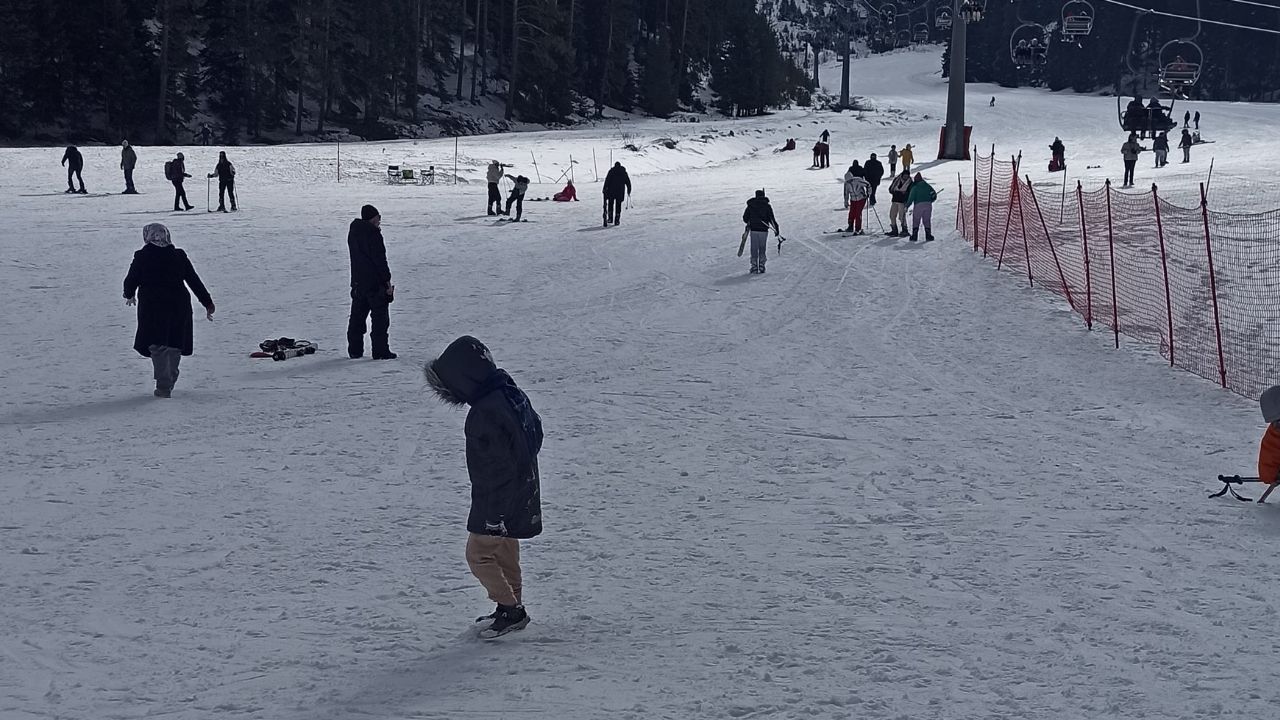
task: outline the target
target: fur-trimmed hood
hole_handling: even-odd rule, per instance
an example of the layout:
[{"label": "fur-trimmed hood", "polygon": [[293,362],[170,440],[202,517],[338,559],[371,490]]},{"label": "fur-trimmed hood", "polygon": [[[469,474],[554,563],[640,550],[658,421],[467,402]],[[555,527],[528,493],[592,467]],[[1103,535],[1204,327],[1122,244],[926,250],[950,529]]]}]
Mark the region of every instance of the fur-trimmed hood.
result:
[{"label": "fur-trimmed hood", "polygon": [[471,336],[462,336],[452,342],[438,358],[424,366],[424,372],[428,385],[445,402],[455,405],[471,404],[492,390],[494,378],[500,371],[495,364],[488,348],[479,340]]}]

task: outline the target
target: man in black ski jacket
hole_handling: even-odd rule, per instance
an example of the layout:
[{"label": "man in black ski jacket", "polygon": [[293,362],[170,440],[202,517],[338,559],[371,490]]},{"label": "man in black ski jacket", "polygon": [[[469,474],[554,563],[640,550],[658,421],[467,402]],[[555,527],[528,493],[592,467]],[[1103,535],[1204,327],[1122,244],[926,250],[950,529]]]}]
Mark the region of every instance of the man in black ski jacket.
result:
[{"label": "man in black ski jacket", "polygon": [[225,151],[220,151],[218,160],[214,172],[209,174],[208,179],[216,176],[219,180],[219,199],[218,212],[227,212],[225,205],[226,195],[230,196],[232,213],[237,210],[237,202],[235,192],[235,171],[234,167],[227,158]]},{"label": "man in black ski jacket", "polygon": [[874,206],[876,203],[876,190],[882,179],[885,171],[883,165],[877,158],[877,154],[873,153],[863,167],[864,174],[864,178],[870,187],[869,201],[869,205]]},{"label": "man in black ski jacket", "polygon": [[453,405],[471,405],[465,423],[466,464],[471,485],[471,504],[466,525],[469,534],[466,549],[467,564],[498,608],[477,621],[494,620],[481,634],[491,638],[526,626],[530,619],[522,603],[522,581],[519,540],[533,538],[542,532],[538,456],[543,438],[541,419],[509,374],[497,367],[488,348],[476,338],[464,335],[451,343],[442,355],[424,368],[428,384],[441,399]]},{"label": "man in black ski jacket", "polygon": [[394,359],[398,356],[390,351],[388,343],[389,317],[389,305],[394,301],[394,290],[387,261],[385,245],[380,228],[380,212],[373,205],[364,205],[361,210],[361,217],[352,221],[349,228],[348,243],[351,266],[351,290],[352,306],[347,332],[349,358],[355,359],[363,356],[363,337],[366,331],[366,318],[372,317],[372,327],[369,331],[373,360]]},{"label": "man in black ski jacket", "polygon": [[127,140],[122,142],[121,168],[124,174],[126,184],[126,188],[122,194],[137,194],[134,184],[133,177],[133,171],[136,166],[137,158],[136,153]]},{"label": "man in black ski jacket", "polygon": [[604,182],[603,193],[604,202],[603,223],[604,227],[608,227],[611,223],[615,226],[619,224],[623,201],[632,191],[632,185],[625,167],[619,161],[609,171]]},{"label": "man in black ski jacket", "polygon": [[765,274],[766,254],[768,231],[772,228],[776,235],[781,233],[772,208],[764,190],[757,190],[754,197],[748,201],[743,216],[743,221],[747,226],[747,231],[750,235],[751,253],[751,274]]},{"label": "man in black ski jacket", "polygon": [[171,181],[175,188],[174,211],[185,210],[191,210],[193,206],[188,201],[183,185],[184,179],[192,176],[185,172],[185,162],[183,153],[179,152],[174,159],[166,163],[165,168],[166,178]]},{"label": "man in black ski jacket", "polygon": [[[68,146],[65,151],[61,164],[67,167],[67,176],[68,188],[64,193],[70,193],[87,194],[81,174],[83,167],[83,158],[81,154],[75,146]],[[73,184],[73,176],[79,183],[79,188],[77,191]]]}]

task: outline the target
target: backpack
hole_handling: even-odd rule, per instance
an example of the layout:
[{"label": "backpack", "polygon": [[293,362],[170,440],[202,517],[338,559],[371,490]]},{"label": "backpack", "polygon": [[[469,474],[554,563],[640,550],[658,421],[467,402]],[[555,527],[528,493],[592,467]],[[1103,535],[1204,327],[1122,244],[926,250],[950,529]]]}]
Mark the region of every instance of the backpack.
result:
[{"label": "backpack", "polygon": [[172,181],[174,178],[174,161],[170,160],[165,162],[164,167],[164,172],[166,180]]}]

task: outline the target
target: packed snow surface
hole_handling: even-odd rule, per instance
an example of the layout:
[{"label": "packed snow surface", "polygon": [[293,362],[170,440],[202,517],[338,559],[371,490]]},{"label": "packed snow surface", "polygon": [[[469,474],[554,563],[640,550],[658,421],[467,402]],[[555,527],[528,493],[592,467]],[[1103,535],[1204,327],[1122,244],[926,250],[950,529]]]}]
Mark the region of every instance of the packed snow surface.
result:
[{"label": "packed snow surface", "polygon": [[[381,181],[387,163],[453,170],[453,141],[343,146],[340,185],[333,145],[234,149],[242,211],[207,215],[199,181],[214,165],[217,148],[186,148],[193,213],[173,213],[161,166],[172,148],[139,148],[138,196],[118,196],[118,148],[85,148],[90,196],[63,196],[59,148],[0,150],[0,293],[4,347],[0,424],[0,717],[5,720],[463,718],[1265,718],[1278,708],[1275,591],[1280,508],[1205,498],[1218,472],[1251,474],[1262,423],[1255,404],[1168,366],[1155,352],[1087,331],[1063,303],[969,252],[953,229],[956,188],[971,166],[931,161],[946,95],[935,51],[859,60],[854,89],[876,110],[846,115],[792,111],[760,119],[693,124],[653,123],[461,140],[460,185],[392,186]],[[546,532],[523,547],[530,627],[491,644],[475,640],[471,619],[492,609],[462,560],[468,494],[460,412],[427,396],[419,367],[463,332],[481,337],[532,398],[548,430],[541,460]],[[121,299],[121,282],[146,222],[166,222],[218,302],[215,322],[197,318],[195,348],[170,401],[151,397],[150,364],[131,350],[135,314]],[[1054,133],[1088,182],[1120,175],[1114,99],[972,86],[968,111],[978,146],[1033,158],[1037,183]],[[940,195],[931,245],[878,236],[823,235],[843,223],[839,177],[849,160],[910,142]],[[365,202],[380,208],[398,297],[391,309],[393,362],[345,359],[347,224]],[[1218,162],[1273,177],[1280,163],[1247,144],[1280,119],[1274,107],[1197,103]],[[483,164],[493,157],[536,179],[530,197],[550,196],[572,153],[582,203],[525,203],[526,224],[498,226],[484,214]],[[758,277],[736,256],[743,203],[757,187],[769,191],[787,241]],[[636,195],[618,228],[602,229],[592,150],[602,178],[610,153],[632,170]],[[281,363],[247,357],[261,339],[284,335],[318,341],[322,353]],[[1191,164],[1161,170],[1161,185],[1191,194],[1212,153],[1198,148]],[[809,149],[823,127],[832,130],[833,168],[809,171]],[[771,152],[796,136],[798,152]]]}]

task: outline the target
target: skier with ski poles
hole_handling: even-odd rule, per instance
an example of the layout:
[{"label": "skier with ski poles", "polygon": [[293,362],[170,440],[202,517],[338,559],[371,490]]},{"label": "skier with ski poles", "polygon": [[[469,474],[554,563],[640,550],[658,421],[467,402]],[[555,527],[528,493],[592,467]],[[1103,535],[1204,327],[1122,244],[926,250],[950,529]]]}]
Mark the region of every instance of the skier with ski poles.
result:
[{"label": "skier with ski poles", "polygon": [[848,225],[843,232],[859,235],[864,234],[862,227],[862,215],[870,194],[870,186],[861,173],[855,173],[852,167],[845,177],[845,194],[849,202]]},{"label": "skier with ski poles", "polygon": [[772,208],[764,190],[755,190],[755,196],[747,202],[747,206],[743,214],[743,221],[746,226],[746,232],[749,237],[751,248],[751,274],[765,274],[768,232],[771,228],[780,238],[780,230]]}]

